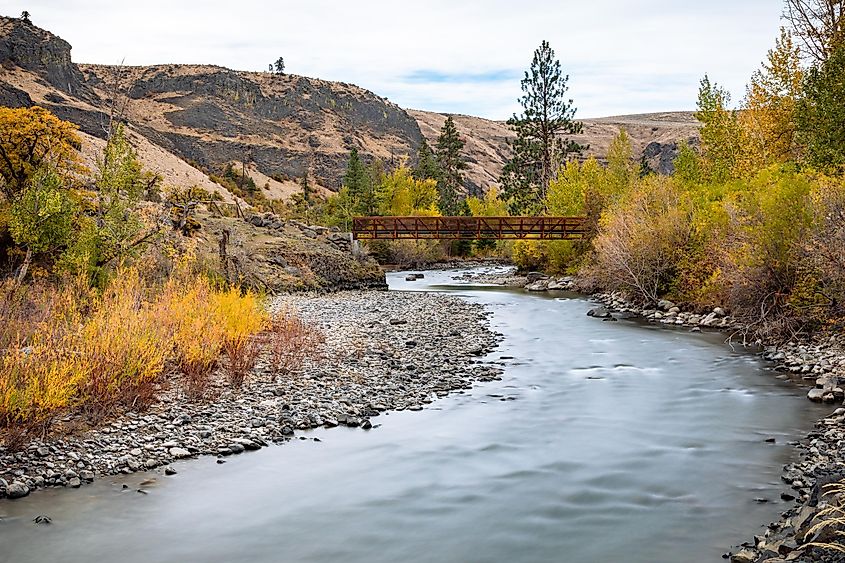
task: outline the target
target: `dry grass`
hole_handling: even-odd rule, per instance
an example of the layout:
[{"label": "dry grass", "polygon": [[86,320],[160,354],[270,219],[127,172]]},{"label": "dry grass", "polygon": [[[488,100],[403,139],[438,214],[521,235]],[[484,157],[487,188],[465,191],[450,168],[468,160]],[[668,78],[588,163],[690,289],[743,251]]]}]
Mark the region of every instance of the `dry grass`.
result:
[{"label": "dry grass", "polygon": [[830,504],[816,515],[817,522],[807,531],[803,539],[806,541],[811,538],[813,539],[808,546],[839,553],[845,553],[845,510],[842,506],[845,495],[845,482],[831,483],[823,487],[824,492],[823,496],[829,499]]}]

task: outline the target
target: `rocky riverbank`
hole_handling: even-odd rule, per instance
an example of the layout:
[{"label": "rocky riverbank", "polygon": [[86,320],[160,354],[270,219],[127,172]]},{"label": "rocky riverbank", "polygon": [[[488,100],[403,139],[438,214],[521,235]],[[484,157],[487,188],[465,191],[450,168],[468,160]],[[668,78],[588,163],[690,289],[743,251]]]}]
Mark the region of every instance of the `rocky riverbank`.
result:
[{"label": "rocky riverbank", "polygon": [[[500,336],[491,332],[484,308],[453,297],[425,293],[343,292],[327,295],[285,295],[275,300],[271,307],[295,309],[305,320],[321,328],[327,337],[323,358],[308,365],[301,374],[274,381],[262,361],[241,390],[231,389],[220,376],[211,392],[212,399],[201,402],[188,402],[177,385],[171,385],[152,408],[143,413],[130,413],[99,428],[76,435],[32,443],[24,452],[13,453],[0,450],[0,497],[19,498],[41,487],[77,487],[103,476],[153,470],[167,474],[174,472],[169,465],[173,460],[211,454],[224,461],[226,457],[293,439],[297,431],[341,425],[369,429],[377,425],[373,420],[386,410],[415,410],[455,390],[468,389],[476,382],[500,378],[500,370],[479,359],[496,346]],[[70,427],[74,421],[65,420],[62,425]]]}]

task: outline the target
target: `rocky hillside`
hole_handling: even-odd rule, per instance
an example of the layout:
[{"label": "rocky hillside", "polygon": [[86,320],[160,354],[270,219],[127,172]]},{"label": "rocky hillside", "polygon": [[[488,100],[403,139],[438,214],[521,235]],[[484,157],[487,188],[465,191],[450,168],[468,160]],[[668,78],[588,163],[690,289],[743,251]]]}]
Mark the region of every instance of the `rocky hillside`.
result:
[{"label": "rocky hillside", "polygon": [[[0,104],[15,107],[37,104],[80,126],[89,154],[101,146],[110,115],[117,112],[129,125],[130,136],[147,168],[162,175],[166,183],[179,187],[197,185],[220,193],[229,201],[233,197],[207,177],[210,172],[219,173],[228,163],[242,166],[271,199],[286,198],[299,189],[297,182],[307,172],[313,185],[332,191],[339,188],[350,149],[356,148],[368,159],[378,158],[394,164],[414,155],[423,137],[434,143],[446,115],[421,111],[407,111],[373,93],[353,85],[298,76],[236,71],[216,66],[168,65],[145,67],[122,67],[75,64],[71,57],[71,46],[58,36],[15,18],[0,17]],[[587,154],[603,159],[612,138],[624,126],[631,135],[636,156],[645,155],[653,169],[668,173],[680,139],[696,138],[698,126],[690,113],[665,113],[586,120],[581,141],[591,146]],[[455,121],[466,142],[468,192],[479,194],[495,183],[510,151],[507,142],[512,135],[505,123],[457,114]]]},{"label": "rocky hillside", "polygon": [[[0,104],[12,107],[42,105],[62,118],[77,123],[84,134],[102,138],[113,109],[128,122],[138,144],[150,144],[204,171],[219,172],[227,163],[244,161],[277,198],[288,195],[290,186],[307,173],[313,183],[331,189],[338,189],[351,148],[357,148],[365,156],[390,162],[414,153],[422,138],[417,122],[396,105],[358,86],[290,75],[242,72],[214,66],[170,65],[147,67],[117,67],[75,64],[71,58],[71,46],[56,35],[15,18],[0,17]],[[190,174],[185,170],[176,170],[174,162],[157,162],[168,157],[162,153],[151,155],[150,169],[169,168],[174,180]]]}]

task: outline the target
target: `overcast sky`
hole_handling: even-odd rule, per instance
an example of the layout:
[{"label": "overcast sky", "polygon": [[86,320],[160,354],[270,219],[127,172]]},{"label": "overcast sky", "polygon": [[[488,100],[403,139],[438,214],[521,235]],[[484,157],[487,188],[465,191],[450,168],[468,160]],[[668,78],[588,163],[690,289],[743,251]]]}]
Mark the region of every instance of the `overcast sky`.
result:
[{"label": "overcast sky", "polygon": [[414,2],[379,0],[340,1],[318,0],[206,0],[199,2],[152,0],[6,0],[2,15],[18,16],[23,9],[30,11],[33,22],[71,42],[75,62],[141,65],[161,63],[210,63],[241,70],[265,70],[270,62],[283,55],[290,73],[358,84],[407,108],[470,114],[501,120],[518,109],[519,81],[540,41],[548,40],[570,77],[570,91],[580,118],[694,108],[698,82],[705,73],[731,91],[735,102],[742,98],[745,83],[774,43],[780,23],[782,0],[575,0],[418,0]]}]

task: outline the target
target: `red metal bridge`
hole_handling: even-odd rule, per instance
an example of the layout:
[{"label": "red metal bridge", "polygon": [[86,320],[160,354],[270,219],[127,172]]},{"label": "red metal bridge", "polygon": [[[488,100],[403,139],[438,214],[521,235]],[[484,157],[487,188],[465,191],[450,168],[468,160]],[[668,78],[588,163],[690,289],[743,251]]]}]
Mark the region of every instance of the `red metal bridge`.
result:
[{"label": "red metal bridge", "polygon": [[476,240],[534,239],[541,240],[569,240],[582,238],[586,231],[586,217],[545,216],[533,217],[466,217],[462,216],[428,217],[409,216],[389,217],[353,217],[353,234],[356,239],[371,240],[421,239]]}]

